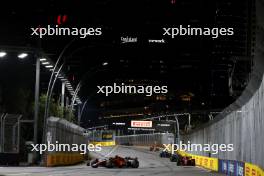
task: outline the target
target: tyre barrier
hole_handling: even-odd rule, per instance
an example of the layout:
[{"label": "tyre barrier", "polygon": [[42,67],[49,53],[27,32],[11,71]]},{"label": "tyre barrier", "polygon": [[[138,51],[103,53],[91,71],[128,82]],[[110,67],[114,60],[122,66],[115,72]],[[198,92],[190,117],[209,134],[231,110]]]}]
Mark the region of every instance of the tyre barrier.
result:
[{"label": "tyre barrier", "polygon": [[[79,126],[68,121],[67,120],[55,117],[50,117],[47,121],[47,141],[48,141],[53,144],[57,143],[64,144],[70,144],[68,145],[76,144],[80,146],[82,144],[88,144],[87,136],[85,138],[84,133],[85,129],[84,129]],[[87,154],[81,154],[81,152],[73,151],[47,151],[45,154],[46,159],[45,159],[47,168],[48,167],[54,166],[71,165],[76,164],[84,161],[87,156]]]}]

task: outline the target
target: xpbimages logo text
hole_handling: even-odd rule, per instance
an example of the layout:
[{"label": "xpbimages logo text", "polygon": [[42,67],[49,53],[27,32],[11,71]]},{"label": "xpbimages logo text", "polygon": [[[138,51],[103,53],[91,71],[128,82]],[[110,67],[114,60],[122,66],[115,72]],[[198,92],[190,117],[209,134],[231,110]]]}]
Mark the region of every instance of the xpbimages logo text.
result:
[{"label": "xpbimages logo text", "polygon": [[60,143],[57,141],[54,143],[52,143],[48,141],[47,144],[31,144],[32,148],[31,152],[32,151],[35,151],[40,153],[41,154],[42,154],[47,151],[50,152],[55,152],[53,151],[60,152],[78,152],[81,154],[85,154],[89,152],[90,151],[101,151],[102,149],[101,144],[95,144],[97,145],[91,144],[64,144]]},{"label": "xpbimages logo text", "polygon": [[119,86],[117,83],[113,83],[113,85],[99,86],[97,86],[98,90],[97,93],[105,94],[105,96],[109,96],[109,94],[143,94],[147,96],[151,96],[154,94],[164,94],[168,93],[168,89],[167,86],[153,86],[133,85],[125,85],[125,83],[121,83]]},{"label": "xpbimages logo text", "polygon": [[166,36],[171,36],[169,37],[174,38],[177,36],[209,36],[214,39],[219,37],[220,36],[230,36],[234,35],[234,28],[228,27],[229,28],[222,27],[220,28],[216,27],[212,28],[206,27],[193,27],[190,25],[178,25],[180,26],[165,28],[163,28],[164,32],[163,35]]},{"label": "xpbimages logo text", "polygon": [[179,144],[163,144],[164,150],[162,151],[166,151],[169,152],[173,154],[179,150],[181,151],[190,152],[210,152],[213,154],[217,154],[220,152],[230,152],[234,151],[234,144],[199,144],[191,143],[189,140],[186,144],[181,141],[180,140]]},{"label": "xpbimages logo text", "polygon": [[88,36],[98,36],[102,35],[102,28],[92,28],[94,27],[86,28],[81,28],[71,27],[73,28],[65,27],[58,27],[58,25],[55,25],[55,27],[50,26],[52,25],[47,25],[47,27],[43,27],[31,28],[32,32],[31,34],[32,36],[34,35],[40,37],[38,38],[42,38],[45,36],[78,36],[81,38],[85,38]]}]

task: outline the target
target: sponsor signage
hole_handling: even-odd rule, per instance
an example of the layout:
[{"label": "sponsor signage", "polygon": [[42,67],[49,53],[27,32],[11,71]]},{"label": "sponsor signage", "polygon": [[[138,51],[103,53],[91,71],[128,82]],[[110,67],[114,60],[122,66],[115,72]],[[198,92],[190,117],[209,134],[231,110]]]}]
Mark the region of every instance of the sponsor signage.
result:
[{"label": "sponsor signage", "polygon": [[259,166],[248,163],[245,163],[245,176],[263,176],[264,174],[264,172]]},{"label": "sponsor signage", "polygon": [[128,128],[128,130],[137,131],[155,131],[155,129],[151,128]]},{"label": "sponsor signage", "polygon": [[151,128],[152,126],[152,121],[131,121],[131,127],[146,128]]},{"label": "sponsor signage", "polygon": [[156,131],[165,132],[173,132],[171,133],[175,132],[175,122],[167,121],[154,121],[153,124],[154,127],[152,127],[156,129]]},{"label": "sponsor signage", "polygon": [[165,43],[165,40],[163,39],[158,40],[150,39],[147,41],[150,43]]},{"label": "sponsor signage", "polygon": [[112,125],[121,126],[125,126],[126,124],[127,123],[119,122],[113,122]]},{"label": "sponsor signage", "polygon": [[219,163],[217,158],[212,158],[200,156],[194,155],[191,156],[195,159],[196,165],[202,166],[203,167],[214,171],[218,171],[219,170],[218,166],[219,168]]},{"label": "sponsor signage", "polygon": [[113,138],[113,133],[111,132],[102,132],[102,140],[112,140]]},{"label": "sponsor signage", "polygon": [[136,43],[138,39],[135,37],[121,37],[121,43]]},{"label": "sponsor signage", "polygon": [[244,176],[245,170],[245,164],[242,162],[235,161],[229,160],[223,160],[219,159],[219,172],[232,176]]}]

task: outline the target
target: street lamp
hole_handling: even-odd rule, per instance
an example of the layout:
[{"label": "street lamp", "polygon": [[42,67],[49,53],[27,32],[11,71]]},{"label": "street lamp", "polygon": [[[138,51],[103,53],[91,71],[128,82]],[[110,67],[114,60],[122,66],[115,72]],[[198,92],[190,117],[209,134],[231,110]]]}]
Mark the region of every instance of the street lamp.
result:
[{"label": "street lamp", "polygon": [[5,52],[0,52],[0,58],[2,58],[8,54]]},{"label": "street lamp", "polygon": [[44,67],[49,68],[53,68],[53,66],[51,65],[47,65]]},{"label": "street lamp", "polygon": [[105,62],[101,65],[105,66],[108,65],[108,62]]},{"label": "street lamp", "polygon": [[42,62],[42,65],[48,65],[50,63],[48,62]]},{"label": "street lamp", "polygon": [[[73,111],[73,106],[76,100],[77,95],[82,85],[82,83],[85,77],[89,76],[88,75],[90,76],[92,73],[90,72],[94,71],[95,74],[97,72],[101,70],[99,68],[103,66],[103,67],[108,65],[108,62],[103,62],[102,65],[98,65],[92,68],[84,74],[84,75],[79,82],[74,92],[72,101],[71,106],[71,111]],[[81,101],[79,101],[80,103],[78,104],[81,104]],[[79,117],[78,117],[79,119],[81,118]]]},{"label": "street lamp", "polygon": [[19,59],[23,59],[27,57],[29,55],[26,53],[22,53],[17,56]]},{"label": "street lamp", "polygon": [[39,60],[42,62],[48,60],[45,58],[40,58]]}]

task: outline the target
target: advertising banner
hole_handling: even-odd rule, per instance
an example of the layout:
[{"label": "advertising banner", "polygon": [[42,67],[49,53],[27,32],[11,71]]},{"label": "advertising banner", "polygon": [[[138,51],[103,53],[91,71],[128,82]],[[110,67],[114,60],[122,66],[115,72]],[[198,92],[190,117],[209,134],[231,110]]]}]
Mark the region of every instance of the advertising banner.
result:
[{"label": "advertising banner", "polygon": [[166,132],[175,133],[175,122],[167,121],[154,121],[153,124],[153,129],[154,127],[156,131],[161,132]]},{"label": "advertising banner", "polygon": [[109,140],[113,140],[113,132],[105,131],[104,131],[102,133],[102,140],[104,141]]},{"label": "advertising banner", "polygon": [[223,160],[219,159],[219,172],[222,173],[232,176],[244,176],[245,170],[245,164],[243,162],[228,160]]},{"label": "advertising banner", "polygon": [[131,121],[131,127],[135,127],[146,128],[151,128],[152,126],[152,121]]},{"label": "advertising banner", "polygon": [[264,171],[259,167],[255,165],[249,163],[245,163],[245,176],[264,176]]},{"label": "advertising banner", "polygon": [[191,155],[195,160],[196,165],[201,166],[207,169],[215,171],[218,171],[218,160],[217,158],[203,157],[204,156]]}]

